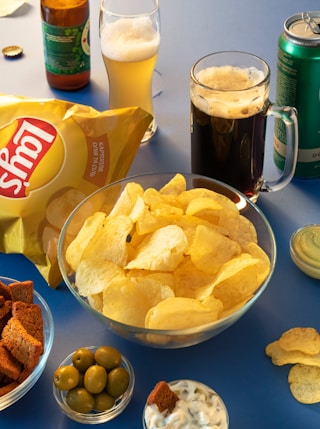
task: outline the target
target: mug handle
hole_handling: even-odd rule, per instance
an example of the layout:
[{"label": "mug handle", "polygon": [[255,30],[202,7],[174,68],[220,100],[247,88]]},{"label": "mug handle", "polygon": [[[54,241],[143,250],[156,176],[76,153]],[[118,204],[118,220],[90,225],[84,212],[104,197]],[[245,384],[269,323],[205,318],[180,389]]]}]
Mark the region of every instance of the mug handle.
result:
[{"label": "mug handle", "polygon": [[277,119],[279,119],[285,124],[286,130],[286,152],[284,168],[278,179],[271,181],[264,179],[260,191],[263,192],[268,192],[280,190],[288,184],[294,176],[298,153],[298,128],[297,111],[295,108],[287,106],[280,106],[270,103],[265,114],[268,116],[272,116]]}]

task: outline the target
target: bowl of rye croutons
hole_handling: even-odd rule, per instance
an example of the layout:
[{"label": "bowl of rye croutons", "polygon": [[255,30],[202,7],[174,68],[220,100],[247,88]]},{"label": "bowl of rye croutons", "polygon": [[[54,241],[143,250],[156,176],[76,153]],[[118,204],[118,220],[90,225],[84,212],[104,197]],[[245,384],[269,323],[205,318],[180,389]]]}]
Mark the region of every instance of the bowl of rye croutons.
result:
[{"label": "bowl of rye croutons", "polygon": [[33,280],[20,281],[5,277],[0,277],[0,411],[12,405],[28,392],[39,379],[44,369],[53,343],[54,333],[54,325],[51,312],[46,302],[34,288]]}]

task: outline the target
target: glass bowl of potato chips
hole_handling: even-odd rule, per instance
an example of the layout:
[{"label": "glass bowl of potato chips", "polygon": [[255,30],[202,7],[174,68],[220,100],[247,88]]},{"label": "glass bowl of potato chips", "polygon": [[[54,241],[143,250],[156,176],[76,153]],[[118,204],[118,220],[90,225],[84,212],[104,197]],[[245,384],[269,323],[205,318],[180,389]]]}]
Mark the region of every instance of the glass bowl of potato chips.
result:
[{"label": "glass bowl of potato chips", "polygon": [[151,173],[128,178],[103,187],[80,203],[67,219],[60,236],[58,246],[58,261],[65,283],[77,300],[113,332],[129,340],[152,347],[167,348],[177,348],[189,346],[202,342],[220,333],[237,321],[255,302],[267,286],[273,273],[276,260],[276,247],[274,235],[269,223],[258,207],[242,194],[231,187],[215,180],[192,174]]}]

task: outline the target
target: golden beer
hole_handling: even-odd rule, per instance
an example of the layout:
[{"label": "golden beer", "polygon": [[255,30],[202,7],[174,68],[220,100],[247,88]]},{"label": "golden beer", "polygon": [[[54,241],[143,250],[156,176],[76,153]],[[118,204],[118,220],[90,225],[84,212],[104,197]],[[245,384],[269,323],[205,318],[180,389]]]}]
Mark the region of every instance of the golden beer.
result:
[{"label": "golden beer", "polygon": [[101,28],[101,49],[109,80],[109,106],[111,109],[134,106],[138,106],[142,108],[153,115],[152,88],[152,78],[157,58],[160,42],[160,34],[153,26],[149,17],[135,17],[119,19]]}]

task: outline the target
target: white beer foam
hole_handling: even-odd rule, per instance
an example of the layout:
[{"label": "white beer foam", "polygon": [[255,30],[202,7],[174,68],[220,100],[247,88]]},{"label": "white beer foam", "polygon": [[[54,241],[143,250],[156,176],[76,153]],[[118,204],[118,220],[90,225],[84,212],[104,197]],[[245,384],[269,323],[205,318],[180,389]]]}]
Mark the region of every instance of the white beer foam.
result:
[{"label": "white beer foam", "polygon": [[134,18],[122,18],[114,22],[104,26],[101,31],[101,47],[103,55],[116,61],[126,62],[133,61],[142,61],[155,55],[159,49],[160,41],[160,34],[155,30],[149,17],[136,17]]},{"label": "white beer foam", "polygon": [[197,85],[192,82],[191,87],[191,100],[195,106],[205,113],[211,116],[216,116],[231,119],[243,118],[252,116],[261,111],[269,95],[269,87],[265,84],[257,85],[264,80],[264,73],[255,68],[250,68],[242,69],[230,66],[224,66],[222,67],[210,67],[200,71],[196,76],[197,80],[204,86]]}]

